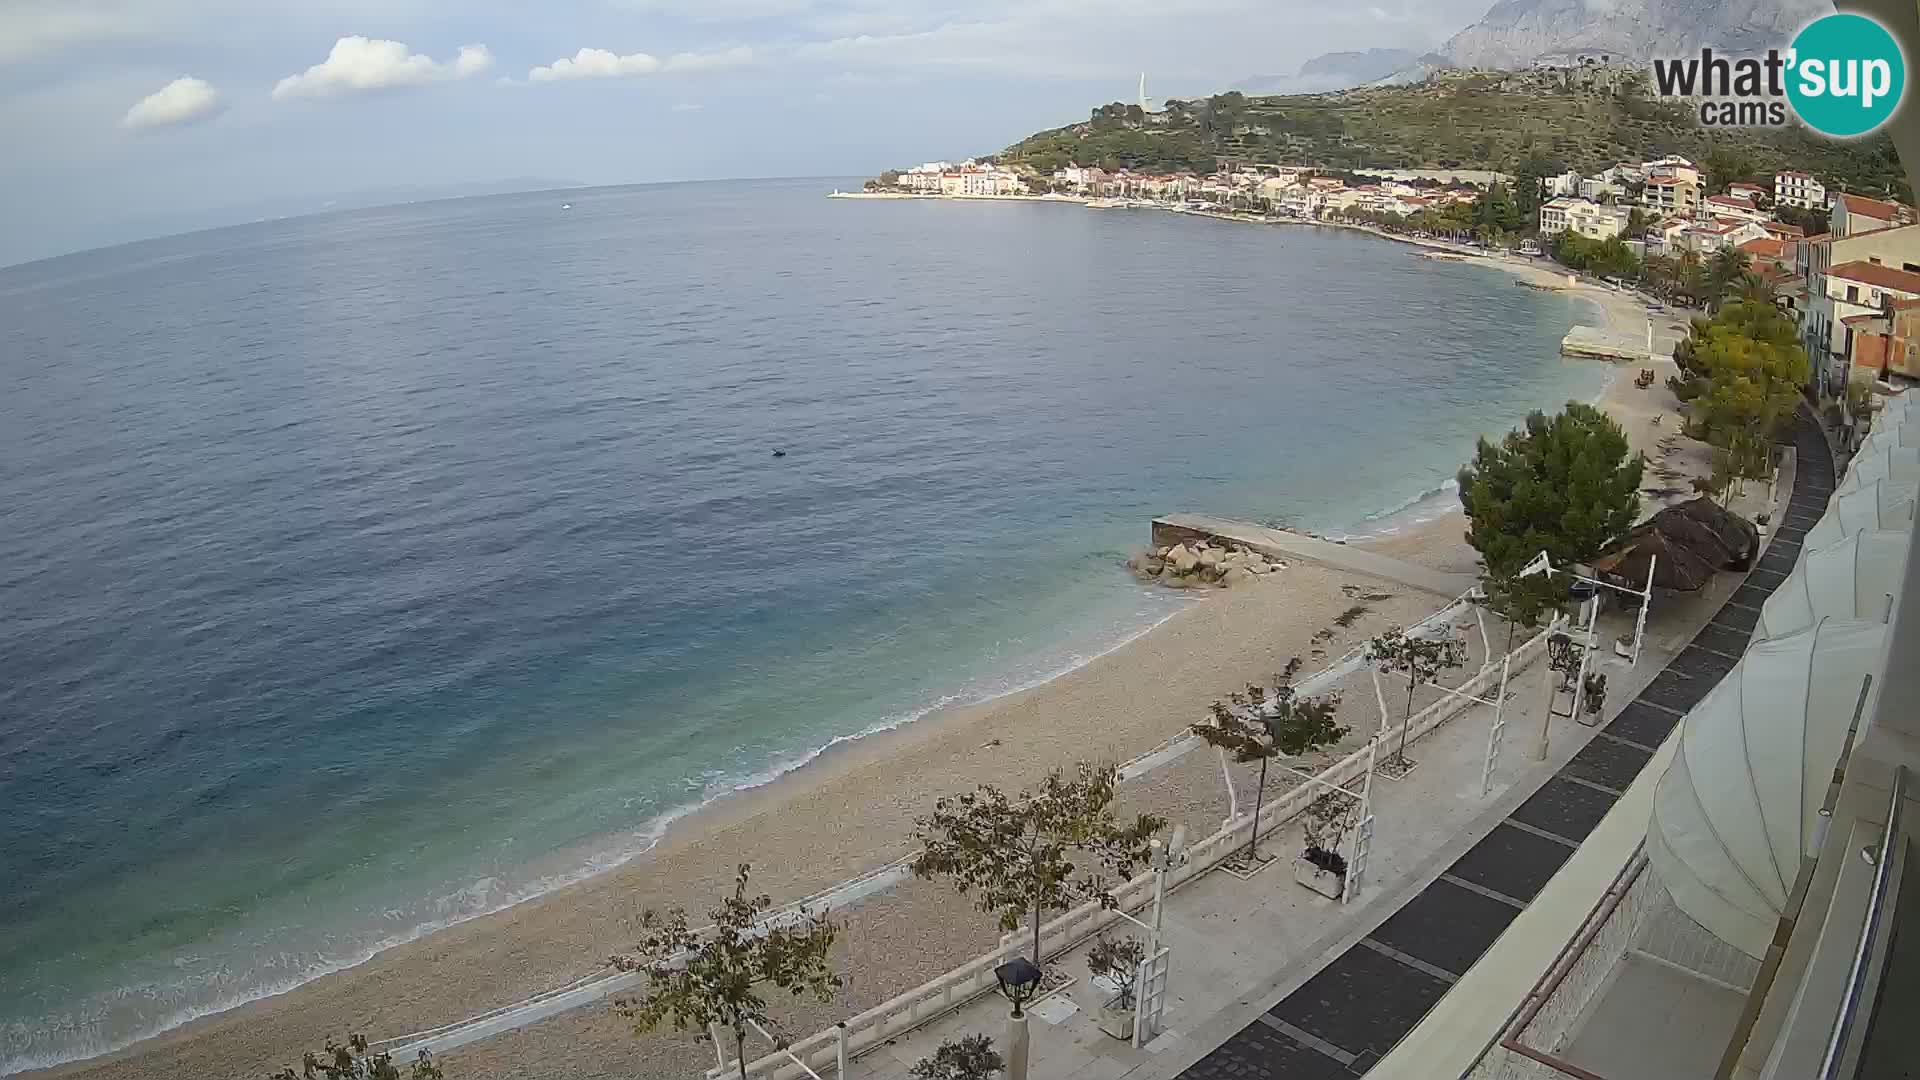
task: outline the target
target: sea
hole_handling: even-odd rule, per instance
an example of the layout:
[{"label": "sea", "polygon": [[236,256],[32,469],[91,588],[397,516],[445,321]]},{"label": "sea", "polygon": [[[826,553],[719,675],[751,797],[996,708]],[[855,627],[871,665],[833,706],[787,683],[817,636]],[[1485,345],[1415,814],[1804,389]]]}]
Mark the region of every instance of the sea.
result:
[{"label": "sea", "polygon": [[0,268],[0,1073],[90,1056],[342,968],[427,932],[534,897],[642,854],[677,816],[803,764],[827,746],[1045,681],[1138,635],[1194,599],[1141,586],[1122,569],[1158,512],[1206,511],[1343,535],[1384,532],[1455,505],[1451,478],[1480,435],[1601,389],[1604,369],[1559,359],[1559,338],[1593,314],[1585,302],[1357,233],[1055,203],[831,200],[833,180],[614,187],[463,199],[248,224]]}]

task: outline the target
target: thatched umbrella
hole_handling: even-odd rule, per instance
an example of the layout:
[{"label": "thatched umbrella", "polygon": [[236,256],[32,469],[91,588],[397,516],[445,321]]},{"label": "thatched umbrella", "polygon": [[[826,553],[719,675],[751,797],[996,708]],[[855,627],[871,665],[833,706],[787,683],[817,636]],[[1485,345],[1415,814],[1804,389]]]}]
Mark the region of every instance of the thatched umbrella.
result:
[{"label": "thatched umbrella", "polygon": [[1759,535],[1754,525],[1746,519],[1715,503],[1709,498],[1702,496],[1672,508],[1709,527],[1720,543],[1729,552],[1731,559],[1725,566],[1730,569],[1746,569],[1759,549]]},{"label": "thatched umbrella", "polygon": [[[1649,562],[1655,559],[1653,584],[1659,588],[1681,591],[1693,591],[1705,586],[1718,568],[1718,560],[1712,555],[1704,555],[1691,544],[1661,528],[1657,515],[1655,520],[1637,526],[1608,554],[1596,559],[1592,565],[1596,571],[1618,576],[1637,587],[1647,580]],[[1715,540],[1711,546],[1724,557],[1724,551]]]},{"label": "thatched umbrella", "polygon": [[1689,513],[1682,506],[1673,506],[1661,510],[1644,524],[1658,531],[1675,543],[1688,548],[1716,570],[1732,567],[1738,560],[1736,552],[1723,538],[1713,525]]}]

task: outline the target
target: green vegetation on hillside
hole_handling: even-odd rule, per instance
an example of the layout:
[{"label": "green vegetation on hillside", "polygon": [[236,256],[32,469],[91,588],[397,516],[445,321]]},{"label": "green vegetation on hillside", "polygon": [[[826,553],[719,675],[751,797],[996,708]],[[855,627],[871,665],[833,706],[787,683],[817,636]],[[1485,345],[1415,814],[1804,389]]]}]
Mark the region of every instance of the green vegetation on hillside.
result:
[{"label": "green vegetation on hillside", "polygon": [[1680,154],[1706,165],[1716,189],[1733,179],[1766,176],[1781,168],[1803,169],[1855,190],[1912,199],[1890,138],[1884,134],[1848,143],[1821,139],[1796,126],[1779,129],[1706,129],[1690,108],[1651,98],[1636,79],[1617,87],[1571,88],[1550,73],[1450,73],[1420,84],[1358,89],[1323,95],[1248,97],[1235,91],[1193,101],[1168,101],[1165,112],[1142,115],[1137,106],[1103,105],[1085,122],[1037,133],[1006,149],[999,160],[1045,173],[1070,164],[1158,171],[1209,170],[1228,160],[1304,164],[1342,169],[1451,168],[1515,171],[1528,159],[1546,163],[1554,173],[1569,167],[1590,174],[1618,162]]}]

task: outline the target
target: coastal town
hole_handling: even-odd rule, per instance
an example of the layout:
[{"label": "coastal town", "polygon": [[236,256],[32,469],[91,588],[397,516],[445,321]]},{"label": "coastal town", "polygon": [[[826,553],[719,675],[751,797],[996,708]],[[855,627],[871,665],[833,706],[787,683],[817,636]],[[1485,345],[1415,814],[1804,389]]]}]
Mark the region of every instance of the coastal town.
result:
[{"label": "coastal town", "polygon": [[1621,162],[1591,174],[1449,170],[1383,170],[1358,173],[1312,166],[1227,162],[1212,173],[1139,171],[1070,164],[1044,176],[989,160],[935,161],[881,174],[861,194],[873,196],[1071,201],[1096,209],[1157,209],[1256,222],[1358,226],[1407,240],[1499,256],[1551,260],[1615,286],[1639,288],[1661,302],[1692,308],[1732,288],[1773,303],[1796,321],[1813,364],[1813,393],[1841,397],[1850,381],[1866,378],[1902,383],[1920,378],[1920,226],[1911,205],[1853,192],[1805,171],[1783,170],[1768,176],[1727,176],[1677,154],[1639,162]]}]

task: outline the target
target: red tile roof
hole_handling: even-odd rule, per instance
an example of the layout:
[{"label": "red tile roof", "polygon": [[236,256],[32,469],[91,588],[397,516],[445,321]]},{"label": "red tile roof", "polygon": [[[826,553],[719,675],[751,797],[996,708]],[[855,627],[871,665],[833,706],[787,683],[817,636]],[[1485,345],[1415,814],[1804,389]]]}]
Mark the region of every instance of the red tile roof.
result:
[{"label": "red tile roof", "polygon": [[1787,247],[1787,242],[1769,237],[1752,239],[1737,246],[1739,250],[1755,257],[1776,260],[1784,258]]},{"label": "red tile roof", "polygon": [[1848,212],[1881,220],[1892,221],[1905,209],[1894,203],[1852,194],[1843,194],[1838,197],[1845,202]]},{"label": "red tile roof", "polygon": [[1880,288],[1920,294],[1920,273],[1913,272],[1864,261],[1856,260],[1832,267],[1827,271],[1828,275]]}]

